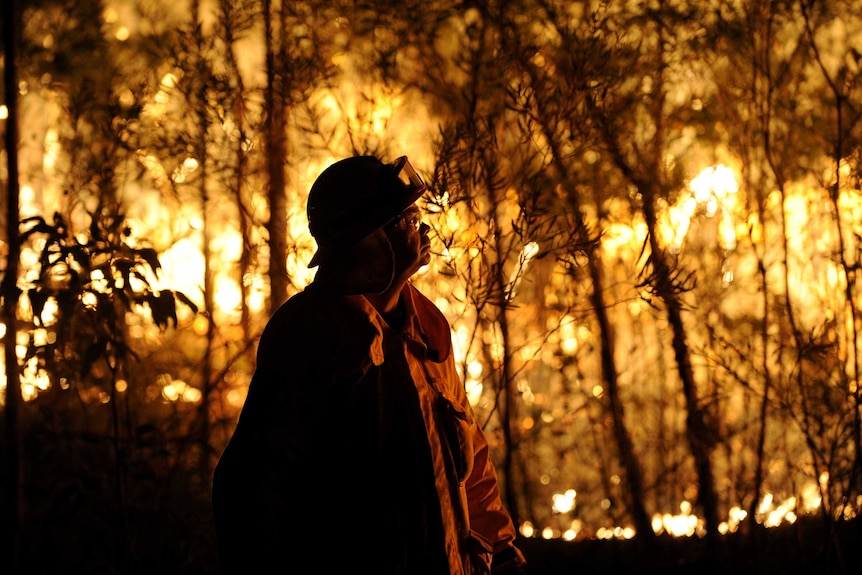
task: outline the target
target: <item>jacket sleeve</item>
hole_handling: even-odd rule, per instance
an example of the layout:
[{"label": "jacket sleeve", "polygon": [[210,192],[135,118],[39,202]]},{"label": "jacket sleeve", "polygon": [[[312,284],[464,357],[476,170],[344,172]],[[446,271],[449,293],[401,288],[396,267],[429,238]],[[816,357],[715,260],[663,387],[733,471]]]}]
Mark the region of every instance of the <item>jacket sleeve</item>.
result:
[{"label": "jacket sleeve", "polygon": [[472,444],[472,463],[469,474],[463,486],[471,532],[474,538],[489,546],[493,551],[492,570],[494,574],[514,574],[522,572],[525,560],[520,550],[515,547],[516,532],[510,516],[503,506],[501,501],[496,472],[490,459],[488,442],[471,409],[463,383],[457,373],[452,355],[451,329],[442,312],[427,298],[409,284],[405,287],[420,319],[428,347],[434,351],[443,371],[447,373],[441,377],[442,384],[456,405],[469,413],[470,425],[463,426],[469,435],[468,444]]},{"label": "jacket sleeve", "polygon": [[516,532],[510,516],[502,505],[496,472],[489,455],[489,445],[481,427],[474,419],[473,430],[473,438],[474,458],[472,471],[466,482],[466,487],[471,530],[492,544],[496,564],[509,567],[522,567],[525,563],[524,557],[514,545]]},{"label": "jacket sleeve", "polygon": [[513,546],[515,538],[515,528],[508,513],[503,507],[500,497],[500,490],[497,480],[497,474],[489,454],[488,441],[477,422],[473,427],[473,469],[466,483],[468,508],[470,515],[470,528],[492,543],[495,554]]}]

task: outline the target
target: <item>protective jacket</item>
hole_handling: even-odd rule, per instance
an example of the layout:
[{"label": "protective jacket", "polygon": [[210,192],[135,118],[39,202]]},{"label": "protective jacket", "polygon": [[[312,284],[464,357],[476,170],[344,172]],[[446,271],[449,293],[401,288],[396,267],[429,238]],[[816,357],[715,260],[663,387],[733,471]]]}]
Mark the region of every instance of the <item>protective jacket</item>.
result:
[{"label": "protective jacket", "polygon": [[403,325],[390,326],[363,296],[341,296],[314,284],[282,305],[267,324],[258,347],[257,366],[235,432],[217,464],[213,480],[213,504],[223,574],[259,572],[308,572],[301,557],[315,552],[315,573],[369,572],[378,575],[467,575],[490,572],[492,554],[510,566],[523,564],[523,557],[514,546],[515,529],[502,504],[486,438],[475,419],[454,363],[449,324],[434,304],[408,283],[402,291]]}]

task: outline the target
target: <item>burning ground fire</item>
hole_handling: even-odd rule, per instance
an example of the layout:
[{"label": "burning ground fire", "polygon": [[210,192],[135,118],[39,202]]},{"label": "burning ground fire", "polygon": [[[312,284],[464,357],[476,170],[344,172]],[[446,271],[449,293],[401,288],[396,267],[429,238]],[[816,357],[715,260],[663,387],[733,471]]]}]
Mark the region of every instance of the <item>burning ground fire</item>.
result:
[{"label": "burning ground fire", "polygon": [[[791,496],[779,501],[774,494],[768,493],[763,496],[757,508],[755,521],[764,527],[771,528],[795,523],[801,514],[812,514],[820,508],[821,502],[818,486],[812,482],[805,487],[799,497]],[[593,534],[587,531],[582,519],[574,518],[566,528],[549,527],[539,527],[528,521],[521,524],[520,531],[521,535],[528,538],[539,537],[546,540],[557,539],[572,541],[582,538],[611,539],[632,539],[636,534],[634,527],[599,527]],[[652,519],[652,528],[655,534],[667,534],[677,538],[690,537],[703,537],[706,533],[703,519],[693,514],[693,505],[688,501],[683,501],[680,505],[678,513],[656,513]],[[561,493],[553,494],[552,505],[555,514],[566,515],[575,510],[577,494],[573,488]],[[728,518],[719,525],[720,534],[735,533],[741,524],[748,516],[748,512],[738,506],[733,506],[728,513]],[[821,477],[821,482],[825,483],[828,477]]]}]

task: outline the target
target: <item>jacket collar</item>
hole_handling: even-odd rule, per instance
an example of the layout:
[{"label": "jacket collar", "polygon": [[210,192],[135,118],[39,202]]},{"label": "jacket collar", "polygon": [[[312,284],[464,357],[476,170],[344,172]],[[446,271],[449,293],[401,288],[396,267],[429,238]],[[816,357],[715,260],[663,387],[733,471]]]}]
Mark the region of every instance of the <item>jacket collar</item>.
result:
[{"label": "jacket collar", "polygon": [[[445,317],[434,304],[411,284],[407,283],[401,291],[401,301],[404,306],[405,318],[401,334],[418,353],[430,360],[439,363],[446,361],[451,353],[451,334],[449,325]],[[384,362],[383,341],[383,332],[389,327],[385,320],[363,295],[346,296],[353,304],[359,308],[372,326],[374,333],[369,345],[368,356],[376,367]]]}]

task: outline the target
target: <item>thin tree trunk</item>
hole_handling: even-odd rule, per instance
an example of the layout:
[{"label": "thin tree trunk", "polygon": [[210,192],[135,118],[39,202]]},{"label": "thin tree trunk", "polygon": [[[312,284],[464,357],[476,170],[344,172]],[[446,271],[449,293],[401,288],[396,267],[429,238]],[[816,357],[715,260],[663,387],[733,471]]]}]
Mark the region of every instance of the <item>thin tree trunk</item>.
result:
[{"label": "thin tree trunk", "polygon": [[[856,255],[852,260],[848,261],[844,227],[841,220],[841,211],[839,203],[842,178],[841,166],[845,151],[844,136],[853,126],[844,126],[844,106],[848,105],[853,115],[849,96],[845,95],[843,86],[833,79],[825,65],[816,42],[808,11],[803,4],[803,11],[807,34],[814,52],[817,63],[834,99],[835,111],[835,140],[832,152],[832,160],[834,167],[834,182],[829,190],[829,194],[837,230],[838,256],[844,275],[844,297],[845,312],[849,319],[843,323],[852,327],[847,335],[848,360],[852,377],[846,386],[854,388],[851,397],[853,412],[852,420],[854,459],[844,498],[844,504],[848,504],[854,490],[862,486],[862,391],[859,384],[860,380],[859,335],[857,328],[859,313],[854,295],[857,273],[860,268],[858,245],[854,251]],[[854,123],[859,124],[858,114]]]},{"label": "thin tree trunk", "polygon": [[710,546],[716,542],[719,528],[718,503],[711,454],[715,441],[705,419],[705,414],[700,405],[682,314],[683,307],[678,289],[682,287],[676,284],[678,272],[670,263],[666,253],[658,244],[656,206],[659,188],[665,164],[663,153],[665,123],[664,110],[665,100],[664,77],[667,66],[664,50],[666,29],[662,22],[656,21],[659,44],[657,55],[657,95],[652,102],[651,115],[656,127],[656,133],[650,153],[648,170],[652,172],[652,178],[638,186],[643,196],[642,208],[647,226],[655,291],[664,303],[672,333],[672,345],[686,405],[686,423],[687,435],[698,477],[698,502],[703,510],[707,541]]},{"label": "thin tree trunk", "polygon": [[[518,413],[513,374],[511,338],[508,312],[511,292],[505,274],[506,246],[502,245],[501,226],[496,208],[500,203],[500,195],[505,194],[505,190],[496,184],[492,175],[496,173],[496,153],[490,152],[488,159],[488,176],[487,189],[491,208],[490,221],[493,222],[494,237],[493,248],[495,260],[492,270],[495,297],[492,301],[496,310],[496,323],[499,328],[503,351],[499,384],[503,399],[501,413],[501,428],[506,446],[502,464],[503,472],[505,477],[504,496],[507,508],[516,526],[520,524],[519,506],[515,486],[525,484],[523,469],[519,469],[519,439],[515,436],[518,420]],[[489,129],[492,134],[495,126],[491,118]],[[516,468],[519,476],[516,481]]]},{"label": "thin tree trunk", "polygon": [[20,460],[19,407],[22,402],[16,348],[18,295],[17,284],[20,245],[18,229],[19,213],[18,146],[16,57],[18,19],[17,0],[5,0],[3,12],[4,64],[4,88],[8,115],[5,128],[5,140],[8,174],[6,216],[6,240],[9,246],[6,267],[0,290],[3,300],[3,317],[6,330],[3,337],[6,379],[5,404],[4,408],[7,475],[4,484],[7,516],[3,518],[8,539],[3,542],[5,559],[11,573],[17,572],[19,566],[22,478]]},{"label": "thin tree trunk", "polygon": [[654,534],[649,516],[645,507],[644,480],[639,459],[635,451],[632,440],[626,425],[625,409],[620,396],[618,374],[614,361],[614,346],[612,330],[603,298],[603,286],[600,257],[595,249],[591,249],[588,254],[588,262],[593,288],[590,298],[599,328],[601,364],[602,377],[606,384],[615,440],[620,454],[621,464],[626,471],[628,503],[635,525],[637,534],[647,540],[651,540]]},{"label": "thin tree trunk", "polygon": [[645,281],[664,304],[672,335],[672,344],[686,407],[686,434],[698,479],[698,502],[703,514],[710,551],[717,538],[719,525],[718,504],[711,455],[714,441],[698,399],[697,387],[691,360],[682,313],[683,307],[680,296],[681,287],[678,273],[659,244],[657,235],[658,221],[656,210],[665,162],[663,158],[664,134],[664,73],[667,66],[663,50],[665,30],[663,23],[656,21],[659,48],[656,54],[655,69],[655,96],[649,103],[649,114],[654,123],[655,133],[650,146],[643,151],[644,164],[637,169],[631,165],[622,150],[619,139],[609,119],[600,111],[592,97],[586,100],[588,110],[597,123],[600,135],[618,169],[638,190],[642,197],[642,211],[646,223],[650,257],[648,263],[653,269]]},{"label": "thin tree trunk", "polygon": [[250,312],[248,302],[249,287],[245,280],[250,268],[251,259],[249,218],[243,200],[243,185],[248,165],[248,155],[246,151],[246,112],[245,85],[236,59],[232,23],[233,10],[231,2],[222,0],[222,14],[228,65],[237,83],[232,111],[239,134],[235,144],[236,166],[233,181],[233,190],[236,201],[239,230],[243,248],[240,253],[239,268],[239,285],[241,296],[241,318],[240,323],[244,341],[250,337]]},{"label": "thin tree trunk", "polygon": [[710,453],[714,443],[699,402],[682,313],[682,305],[672,284],[675,273],[665,259],[665,253],[658,244],[657,235],[657,217],[655,211],[655,193],[649,185],[643,192],[643,209],[647,226],[654,274],[654,288],[666,307],[668,320],[672,331],[672,343],[679,376],[681,380],[686,407],[686,422],[687,436],[698,476],[698,500],[703,512],[708,538],[717,537],[719,524],[718,509],[718,502]]},{"label": "thin tree trunk", "polygon": [[[270,285],[270,311],[274,312],[287,297],[288,279],[286,260],[287,249],[286,230],[287,213],[285,189],[285,174],[286,138],[284,122],[284,70],[276,70],[276,66],[282,66],[285,60],[285,31],[282,17],[284,6],[274,16],[270,0],[265,0],[264,5],[266,63],[267,85],[265,93],[265,131],[267,144],[265,149],[269,182],[268,195],[270,211],[270,216],[266,227],[269,235],[270,265],[269,269]],[[272,21],[278,15],[280,24],[277,31],[273,30]]]},{"label": "thin tree trunk", "polygon": [[200,167],[199,191],[201,199],[202,235],[202,250],[204,262],[203,293],[204,305],[207,315],[207,325],[204,354],[202,361],[202,401],[198,409],[200,458],[199,469],[201,481],[208,481],[210,470],[210,448],[209,437],[210,433],[209,402],[213,386],[212,378],[213,372],[212,358],[215,335],[215,309],[211,243],[211,223],[208,214],[209,207],[208,184],[208,128],[207,87],[208,67],[204,58],[204,41],[198,24],[200,17],[198,0],[194,0],[191,13],[195,38],[197,65],[195,81],[199,84],[195,104],[197,111],[198,137],[198,146],[196,152]]},{"label": "thin tree trunk", "polygon": [[[615,440],[620,457],[620,462],[626,473],[626,503],[631,512],[637,534],[651,540],[653,534],[650,518],[644,505],[645,499],[643,472],[630,435],[626,426],[625,408],[620,397],[618,375],[614,360],[614,343],[611,324],[604,299],[604,283],[602,277],[602,263],[597,239],[592,238],[584,219],[581,199],[570,185],[566,185],[568,203],[576,223],[576,237],[579,245],[586,249],[592,288],[590,296],[591,306],[596,318],[599,328],[601,367],[602,379],[607,387],[607,393]],[[544,121],[542,127],[545,137],[551,148],[553,162],[561,178],[566,178],[569,172],[563,162],[558,144]]]},{"label": "thin tree trunk", "polygon": [[[687,438],[695,464],[698,481],[698,499],[703,512],[707,535],[711,543],[717,537],[719,524],[718,503],[710,454],[714,442],[698,400],[697,388],[691,361],[682,314],[683,307],[678,295],[677,274],[667,261],[665,251],[658,245],[657,232],[657,217],[655,205],[658,195],[656,190],[659,174],[655,174],[656,183],[640,176],[630,165],[623,154],[612,128],[605,117],[596,109],[594,101],[588,100],[588,105],[602,132],[602,137],[617,166],[626,178],[636,186],[643,197],[642,208],[645,219],[650,250],[650,260],[653,270],[647,281],[665,306],[672,333],[672,343],[686,406],[686,420]],[[654,120],[660,125],[661,97],[655,105]],[[657,171],[661,170],[660,155],[650,167]],[[661,128],[659,126],[656,139],[660,141]],[[655,151],[661,147],[656,143]]]},{"label": "thin tree trunk", "polygon": [[[548,148],[551,163],[558,173],[562,187],[566,190],[566,198],[571,216],[575,222],[575,244],[572,249],[583,250],[587,253],[587,266],[592,285],[590,301],[599,329],[601,369],[602,380],[605,384],[614,437],[622,467],[626,476],[624,497],[628,511],[631,515],[638,535],[651,539],[654,534],[649,517],[644,504],[645,500],[643,472],[626,425],[625,409],[619,393],[618,373],[614,361],[614,342],[611,323],[604,298],[605,289],[602,274],[602,263],[598,238],[591,235],[584,218],[583,201],[569,180],[571,171],[564,160],[563,145],[554,129],[555,121],[569,128],[570,137],[582,130],[579,118],[578,107],[572,102],[567,106],[560,107],[560,98],[554,98],[543,90],[544,85],[532,62],[527,62],[524,67],[530,79],[530,84],[535,93],[532,102],[535,109],[535,121]],[[578,77],[579,69],[575,66],[563,82],[574,87],[584,80]]]},{"label": "thin tree trunk", "polygon": [[[752,542],[756,547],[757,541],[755,526],[757,509],[759,505],[763,482],[767,433],[769,396],[772,384],[769,366],[769,337],[770,321],[768,275],[765,263],[767,240],[767,229],[764,225],[760,242],[761,249],[758,253],[756,242],[752,241],[757,257],[758,271],[762,293],[763,313],[760,334],[762,353],[763,388],[759,413],[759,428],[756,449],[754,486],[746,523],[751,528]],[[758,108],[757,115],[760,122],[764,150],[767,157],[771,156],[771,134],[770,127],[772,111],[770,97],[772,86],[770,55],[772,39],[771,13],[767,10],[765,14],[757,14],[758,22],[763,17],[763,26],[758,31],[758,36],[762,38],[761,65],[753,67],[755,74],[752,85],[755,92],[753,99]],[[751,186],[757,193],[757,206],[759,221],[765,222],[764,204],[766,199],[762,197],[762,186]],[[766,89],[764,98],[757,93],[762,85]],[[776,173],[780,187],[783,191],[783,182],[780,174]],[[764,77],[760,78],[761,70]]]},{"label": "thin tree trunk", "polygon": [[[758,271],[762,293],[763,307],[763,316],[760,328],[760,335],[762,350],[763,390],[760,400],[759,417],[758,421],[759,427],[756,449],[754,485],[752,489],[753,495],[748,511],[748,525],[753,527],[763,485],[764,461],[765,457],[769,399],[772,383],[769,367],[769,323],[770,319],[769,306],[769,293],[767,279],[767,271],[762,255],[758,255]],[[762,245],[766,245],[765,231]],[[762,206],[762,202],[758,201],[758,205]]]},{"label": "thin tree trunk", "polygon": [[[114,489],[117,502],[117,518],[122,534],[120,548],[118,552],[121,564],[132,573],[135,565],[133,542],[129,527],[126,487],[126,480],[128,469],[126,452],[123,448],[123,440],[121,436],[120,408],[117,387],[118,374],[125,359],[117,357],[114,364],[108,363],[111,372],[110,389],[111,420],[113,429],[112,442],[114,461]],[[118,320],[111,329],[117,334],[123,334],[123,320]],[[121,312],[113,317],[123,318],[122,309],[116,309]],[[122,308],[116,301],[112,304],[117,308]]]}]

